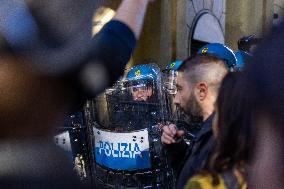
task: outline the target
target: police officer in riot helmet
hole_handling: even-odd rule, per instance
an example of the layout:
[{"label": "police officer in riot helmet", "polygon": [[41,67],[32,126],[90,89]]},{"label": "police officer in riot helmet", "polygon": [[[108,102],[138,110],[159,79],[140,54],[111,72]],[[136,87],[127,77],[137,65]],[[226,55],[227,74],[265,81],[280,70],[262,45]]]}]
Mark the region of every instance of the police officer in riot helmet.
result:
[{"label": "police officer in riot helmet", "polygon": [[146,102],[151,100],[154,96],[155,94],[153,86],[155,81],[157,80],[157,74],[155,70],[155,67],[151,65],[140,65],[132,68],[130,70],[127,74],[126,78],[127,82],[127,86],[129,89],[130,94],[132,95],[132,99],[135,101],[142,101]]},{"label": "police officer in riot helmet", "polygon": [[148,102],[155,101],[155,96],[157,99],[157,88],[156,83],[158,75],[158,68],[154,65],[146,65],[142,64],[144,65],[139,65],[134,67],[130,69],[126,76],[126,87],[128,88],[128,92],[131,94],[132,98],[133,101],[140,102]]},{"label": "police officer in riot helmet", "polygon": [[199,49],[198,54],[209,54],[217,57],[226,61],[226,64],[230,71],[241,71],[246,63],[252,58],[252,53],[251,55],[252,50],[248,50],[254,48],[253,46],[255,46],[260,39],[255,38],[254,34],[249,36],[241,38],[238,42],[238,45],[239,51],[237,51],[233,52],[230,48],[225,45],[217,43],[214,43],[208,44]]},{"label": "police officer in riot helmet", "polygon": [[164,96],[163,96],[166,106],[167,115],[168,119],[167,121],[174,121],[176,117],[175,110],[176,107],[174,106],[173,101],[173,97],[176,93],[177,89],[176,88],[176,78],[178,73],[177,70],[182,63],[182,61],[178,60],[174,61],[167,65],[165,70],[163,70],[162,81],[162,87],[164,92]]},{"label": "police officer in riot helmet", "polygon": [[131,105],[131,114],[133,115],[130,120],[133,124],[132,126],[136,128],[146,127],[148,126],[144,124],[150,124],[152,125],[157,124],[159,118],[162,118],[158,115],[160,109],[158,100],[159,96],[158,90],[159,90],[159,78],[158,74],[159,70],[155,65],[139,65],[130,69],[126,76],[126,80],[125,85],[129,94],[131,95],[130,103]]},{"label": "police officer in riot helmet", "polygon": [[139,65],[130,69],[126,76],[125,80],[118,81],[116,85],[106,94],[106,99],[108,103],[109,113],[109,118],[110,120],[109,127],[113,128],[117,131],[121,131],[125,130],[146,128],[150,125],[156,125],[161,118],[160,110],[161,110],[159,102],[159,86],[157,82],[159,70],[155,65]]},{"label": "police officer in riot helmet", "polygon": [[[163,102],[161,96],[161,76],[158,66],[151,64],[147,65],[139,65],[131,68],[124,79],[120,81],[111,89],[106,92],[105,96],[107,107],[107,113],[109,117],[109,121],[108,125],[98,125],[94,127],[95,147],[95,160],[97,181],[100,187],[105,187],[106,184],[115,188],[172,188],[173,184],[172,175],[170,170],[167,166],[167,161],[161,143],[157,124],[163,120],[164,113],[163,108]],[[107,180],[104,178],[112,178]]]},{"label": "police officer in riot helmet", "polygon": [[227,46],[223,44],[217,43],[212,43],[208,44],[199,49],[198,53],[196,54],[206,54],[214,56],[223,60],[226,62],[226,65],[229,70],[230,71],[234,71],[236,68],[237,60],[235,55],[233,51]]},{"label": "police officer in riot helmet", "polygon": [[182,62],[181,60],[177,60],[173,62],[172,62],[167,65],[165,70],[163,70],[163,77],[164,81],[163,84],[165,88],[167,93],[171,94],[175,94],[176,92],[176,77],[178,73],[177,71],[182,64]]}]

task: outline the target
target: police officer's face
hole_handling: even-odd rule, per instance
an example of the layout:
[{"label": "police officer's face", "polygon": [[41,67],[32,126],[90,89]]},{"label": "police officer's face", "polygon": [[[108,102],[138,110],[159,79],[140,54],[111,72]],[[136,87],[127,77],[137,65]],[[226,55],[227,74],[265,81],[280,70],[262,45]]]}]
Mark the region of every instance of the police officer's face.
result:
[{"label": "police officer's face", "polygon": [[198,116],[202,116],[202,110],[194,94],[194,85],[187,81],[183,74],[184,73],[179,73],[177,77],[177,85],[176,83],[177,88],[177,92],[174,98],[174,104],[180,108],[182,109],[182,111],[188,115]]},{"label": "police officer's face", "polygon": [[133,88],[132,94],[133,100],[138,101],[146,101],[152,96],[153,92],[153,91],[152,87],[136,87],[138,88]]}]

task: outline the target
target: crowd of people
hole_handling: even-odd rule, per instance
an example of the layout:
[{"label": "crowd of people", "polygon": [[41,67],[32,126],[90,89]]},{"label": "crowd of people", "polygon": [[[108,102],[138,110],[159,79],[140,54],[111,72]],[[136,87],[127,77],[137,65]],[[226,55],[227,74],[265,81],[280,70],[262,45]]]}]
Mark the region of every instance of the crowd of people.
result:
[{"label": "crowd of people", "polygon": [[[277,26],[261,41],[249,36],[238,41],[239,51],[235,52],[223,44],[214,43],[205,45],[198,52],[183,60],[170,63],[164,71],[153,63],[134,66],[123,75],[125,66],[131,57],[140,34],[147,8],[155,0],[122,0],[115,16],[99,33],[92,37],[91,30],[86,29],[81,35],[76,36],[83,26],[90,29],[95,5],[94,1],[74,1],[66,2],[30,0],[4,0],[0,9],[0,137],[0,184],[2,188],[128,188],[227,189],[236,188],[279,189],[284,187],[282,162],[284,155],[282,148],[284,97],[282,59],[284,24]],[[103,93],[104,104],[96,100],[96,110],[103,113],[93,117],[91,147],[89,156],[90,162],[91,182],[82,182],[76,175],[65,153],[54,144],[53,138],[55,131],[63,122],[65,117],[82,106],[87,99],[94,99],[100,93],[110,86],[114,86]],[[71,15],[63,11],[58,13],[58,7],[73,10]],[[86,9],[85,14],[77,18],[82,9]],[[60,15],[60,19],[54,20],[55,12]]]}]

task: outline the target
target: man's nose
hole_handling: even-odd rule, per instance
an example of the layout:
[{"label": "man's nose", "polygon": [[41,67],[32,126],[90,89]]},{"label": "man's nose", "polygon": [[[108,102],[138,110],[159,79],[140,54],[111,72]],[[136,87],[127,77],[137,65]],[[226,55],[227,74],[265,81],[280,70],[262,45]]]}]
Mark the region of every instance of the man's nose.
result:
[{"label": "man's nose", "polygon": [[174,94],[174,100],[173,101],[175,105],[180,105],[180,101],[179,96],[177,93],[175,96]]},{"label": "man's nose", "polygon": [[139,89],[138,89],[137,93],[138,97],[144,96],[143,95],[143,90]]}]

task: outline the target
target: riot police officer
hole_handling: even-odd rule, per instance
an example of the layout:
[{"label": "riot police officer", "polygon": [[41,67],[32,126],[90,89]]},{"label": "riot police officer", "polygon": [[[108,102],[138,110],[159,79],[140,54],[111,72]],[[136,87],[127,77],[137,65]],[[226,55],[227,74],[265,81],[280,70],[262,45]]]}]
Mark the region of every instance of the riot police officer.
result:
[{"label": "riot police officer", "polygon": [[176,112],[175,107],[173,101],[173,95],[176,94],[177,89],[176,88],[176,78],[178,73],[177,70],[182,63],[182,61],[180,60],[176,60],[176,61],[169,63],[163,71],[162,80],[162,86],[164,93],[164,98],[163,96],[166,105],[166,109],[168,117],[167,121],[174,121],[176,118]]},{"label": "riot police officer", "polygon": [[170,63],[167,65],[165,70],[163,70],[163,84],[167,93],[171,94],[175,94],[176,92],[176,77],[178,72],[177,71],[180,66],[181,66],[182,62],[181,60],[175,60],[175,61]]},{"label": "riot police officer", "polygon": [[230,71],[234,71],[236,67],[236,63],[237,61],[236,57],[234,53],[230,48],[225,45],[218,43],[210,43],[212,44],[208,44],[199,49],[198,53],[196,54],[207,54],[212,55],[225,61],[226,61],[226,64]]},{"label": "riot police officer", "polygon": [[172,188],[173,186],[171,169],[167,165],[167,160],[160,141],[160,134],[157,129],[157,124],[164,120],[164,111],[161,90],[161,74],[159,68],[155,65],[152,64],[148,65],[139,65],[130,69],[124,80],[120,81],[112,88],[107,90],[101,97],[97,98],[98,111],[99,111],[93,131],[94,135],[94,144],[95,174],[96,186],[102,188]]}]

